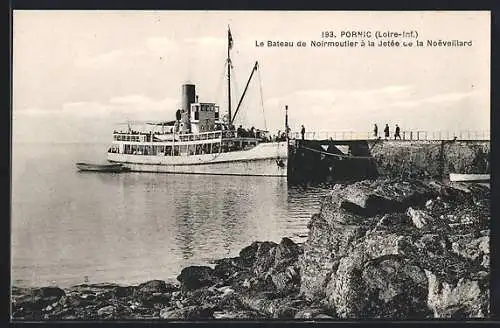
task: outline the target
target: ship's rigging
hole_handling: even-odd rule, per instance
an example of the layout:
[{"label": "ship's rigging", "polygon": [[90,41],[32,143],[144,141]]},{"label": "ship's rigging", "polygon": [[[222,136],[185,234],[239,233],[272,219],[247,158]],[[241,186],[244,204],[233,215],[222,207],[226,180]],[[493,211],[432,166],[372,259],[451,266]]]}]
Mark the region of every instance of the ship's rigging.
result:
[{"label": "ship's rigging", "polygon": [[[231,73],[234,68],[232,62],[230,55],[233,44],[233,39],[230,28],[228,25],[228,34],[227,57],[226,61],[227,79],[228,113],[228,118],[227,122],[229,126],[232,126],[241,107],[246,94],[255,72],[257,71],[258,75],[259,85],[260,100],[260,104],[262,108],[264,119],[264,129],[267,130],[267,124],[265,118],[265,114],[263,98],[262,89],[262,80],[260,74],[259,65],[258,61],[256,61],[250,73],[248,80],[239,100],[236,108],[233,115],[232,108],[231,85]],[[234,77],[234,70],[233,75]]]}]

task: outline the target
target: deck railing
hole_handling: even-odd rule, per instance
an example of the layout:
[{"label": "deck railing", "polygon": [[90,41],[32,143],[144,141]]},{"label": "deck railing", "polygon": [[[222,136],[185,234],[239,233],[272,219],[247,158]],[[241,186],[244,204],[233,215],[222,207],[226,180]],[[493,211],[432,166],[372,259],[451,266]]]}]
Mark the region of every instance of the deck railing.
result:
[{"label": "deck railing", "polygon": [[[217,130],[213,131],[187,134],[175,133],[149,133],[139,132],[135,133],[121,132],[114,131],[114,140],[119,141],[150,142],[163,141],[162,136],[170,136],[177,141],[188,141],[209,140],[223,138],[223,139],[242,138],[250,140],[261,140],[266,139],[262,133],[256,131],[254,135],[239,135],[237,131],[231,130]],[[158,137],[156,141],[154,137]]]},{"label": "deck railing", "polygon": [[149,142],[160,141],[162,140],[154,140],[154,136],[161,136],[170,135],[176,138],[176,140],[183,141],[189,141],[206,140],[217,139],[221,137],[221,134],[226,131],[216,131],[204,132],[196,134],[184,134],[174,133],[176,134],[168,133],[136,133],[118,132],[114,131],[114,140],[131,141],[138,141],[136,142],[144,141]]},{"label": "deck railing", "polygon": [[[473,131],[469,130],[457,131],[434,131],[412,130],[407,131],[401,131],[400,134],[401,140],[452,140],[455,138],[458,140],[490,140],[490,131]],[[323,140],[327,139],[340,140],[358,140],[377,139],[373,132],[340,131],[328,132],[322,131],[320,132],[306,132],[303,138],[310,140]],[[302,137],[300,132],[295,132],[290,134],[291,139],[301,139]],[[394,140],[394,131],[392,131],[388,139],[389,140]],[[385,139],[383,134],[379,133],[378,135],[381,139]]]},{"label": "deck railing", "polygon": [[217,139],[221,137],[221,134],[225,131],[209,131],[211,132],[206,132],[195,134],[175,134],[176,138],[177,136],[180,141],[189,141],[206,140]]}]

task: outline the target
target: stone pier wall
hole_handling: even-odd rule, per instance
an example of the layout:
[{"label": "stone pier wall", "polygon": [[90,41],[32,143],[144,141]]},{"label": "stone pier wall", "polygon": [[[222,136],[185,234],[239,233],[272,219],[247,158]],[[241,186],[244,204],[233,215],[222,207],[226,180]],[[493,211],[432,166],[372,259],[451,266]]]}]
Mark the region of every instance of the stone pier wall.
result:
[{"label": "stone pier wall", "polygon": [[376,164],[379,175],[394,177],[429,178],[442,178],[447,177],[449,173],[490,173],[490,141],[392,141],[374,140],[368,142],[371,153],[375,159]]}]

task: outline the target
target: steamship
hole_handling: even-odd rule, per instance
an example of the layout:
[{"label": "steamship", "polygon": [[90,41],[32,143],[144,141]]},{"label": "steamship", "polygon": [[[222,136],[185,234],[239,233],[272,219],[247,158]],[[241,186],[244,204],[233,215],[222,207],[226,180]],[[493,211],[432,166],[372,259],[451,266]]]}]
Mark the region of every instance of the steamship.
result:
[{"label": "steamship", "polygon": [[[227,175],[280,176],[287,176],[288,137],[285,133],[273,139],[268,135],[268,131],[253,128],[245,129],[240,126],[236,128],[233,124],[254,73],[259,68],[256,61],[233,116],[231,105],[231,63],[230,52],[233,42],[230,29],[228,29],[227,68],[228,107],[227,115],[221,115],[220,106],[215,103],[199,101],[194,84],[182,84],[182,108],[175,111],[175,120],[162,122],[147,122],[150,131],[135,131],[129,123],[127,131],[114,131],[112,143],[108,149],[107,158],[109,162],[121,164],[131,171],[148,172],[181,173]],[[284,131],[288,131],[287,122]]]}]

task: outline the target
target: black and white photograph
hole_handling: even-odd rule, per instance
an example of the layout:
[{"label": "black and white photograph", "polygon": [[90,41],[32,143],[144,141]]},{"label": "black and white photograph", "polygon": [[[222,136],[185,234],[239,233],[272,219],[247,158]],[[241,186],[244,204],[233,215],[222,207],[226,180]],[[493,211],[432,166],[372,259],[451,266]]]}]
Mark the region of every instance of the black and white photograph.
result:
[{"label": "black and white photograph", "polygon": [[294,321],[490,319],[490,117],[491,13],[487,11],[300,11],[104,10],[14,10],[12,14],[12,85],[10,318],[12,322],[105,321],[247,321],[280,320]]}]

